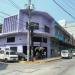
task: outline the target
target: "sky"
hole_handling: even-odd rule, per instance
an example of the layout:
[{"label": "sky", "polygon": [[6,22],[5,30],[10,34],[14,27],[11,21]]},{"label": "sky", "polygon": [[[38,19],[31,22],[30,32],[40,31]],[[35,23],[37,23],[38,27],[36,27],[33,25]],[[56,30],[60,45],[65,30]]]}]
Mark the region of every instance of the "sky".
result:
[{"label": "sky", "polygon": [[[38,10],[46,12],[50,15],[57,21],[62,20],[60,19],[64,19],[69,22],[74,22],[75,20],[75,19],[72,18],[67,14],[57,5],[52,1],[54,0],[32,0],[32,5],[33,3],[35,7],[34,10]],[[13,2],[17,4],[16,5],[20,8],[18,9],[10,2],[11,0],[4,0],[0,0],[0,11],[4,12],[12,16],[12,15],[16,15],[19,11],[19,9],[23,9],[27,7],[24,5],[28,3],[28,0],[12,0]],[[56,0],[59,4],[73,16],[75,16],[75,0]],[[3,23],[3,18],[7,17],[9,15],[5,15],[0,13],[0,23]]]}]

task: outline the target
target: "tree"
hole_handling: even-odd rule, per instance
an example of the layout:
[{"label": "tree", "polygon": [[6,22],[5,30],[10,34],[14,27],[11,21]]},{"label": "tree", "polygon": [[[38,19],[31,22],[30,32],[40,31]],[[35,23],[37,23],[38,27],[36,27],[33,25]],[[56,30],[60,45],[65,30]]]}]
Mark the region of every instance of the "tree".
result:
[{"label": "tree", "polygon": [[42,59],[43,57],[44,48],[42,47],[37,47],[35,48],[36,56],[34,56],[38,59]]}]

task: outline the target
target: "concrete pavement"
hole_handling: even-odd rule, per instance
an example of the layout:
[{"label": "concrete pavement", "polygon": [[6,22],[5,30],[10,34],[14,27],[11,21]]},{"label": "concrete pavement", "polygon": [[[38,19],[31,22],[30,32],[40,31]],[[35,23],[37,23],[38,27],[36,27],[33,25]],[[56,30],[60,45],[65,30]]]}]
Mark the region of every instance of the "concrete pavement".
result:
[{"label": "concrete pavement", "polygon": [[[14,63],[2,63],[0,66],[0,75],[17,75],[15,74],[20,75],[75,75],[75,71],[74,73],[75,67],[75,57],[72,58],[74,59],[61,59],[56,61],[50,62],[39,64],[38,63],[34,64],[28,64]],[[4,66],[5,65],[7,66]]]}]

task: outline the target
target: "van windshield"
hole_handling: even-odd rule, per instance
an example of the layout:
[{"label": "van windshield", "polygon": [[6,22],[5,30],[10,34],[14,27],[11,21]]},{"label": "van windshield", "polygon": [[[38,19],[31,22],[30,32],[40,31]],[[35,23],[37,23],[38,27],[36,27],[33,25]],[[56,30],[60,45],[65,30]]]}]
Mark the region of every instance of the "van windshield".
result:
[{"label": "van windshield", "polygon": [[66,50],[62,51],[62,53],[69,53],[67,52],[69,51]]},{"label": "van windshield", "polygon": [[10,52],[10,55],[16,55],[16,52]]}]

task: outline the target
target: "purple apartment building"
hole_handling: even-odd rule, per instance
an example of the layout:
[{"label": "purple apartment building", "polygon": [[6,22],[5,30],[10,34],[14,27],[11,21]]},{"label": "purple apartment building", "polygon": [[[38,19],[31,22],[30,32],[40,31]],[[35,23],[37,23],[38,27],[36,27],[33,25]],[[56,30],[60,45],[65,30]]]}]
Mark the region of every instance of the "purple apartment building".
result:
[{"label": "purple apartment building", "polygon": [[[34,31],[34,40],[33,38],[34,44],[34,48],[39,47],[37,46],[41,46],[45,48],[46,56],[46,57],[50,57],[58,54],[58,51],[64,47],[64,48],[67,47],[73,47],[75,45],[73,41],[74,41],[74,40],[71,35],[60,26],[59,25],[48,13],[39,11],[35,11],[30,14],[32,15],[31,20],[32,22],[38,25],[36,29]],[[10,49],[18,52],[22,52],[26,54],[27,54],[27,35],[28,31],[27,27],[28,23],[28,13],[25,9],[21,9],[17,15],[12,16],[5,18],[4,19],[4,23],[2,27],[2,33],[0,35],[0,49],[5,49],[10,48]]]}]

